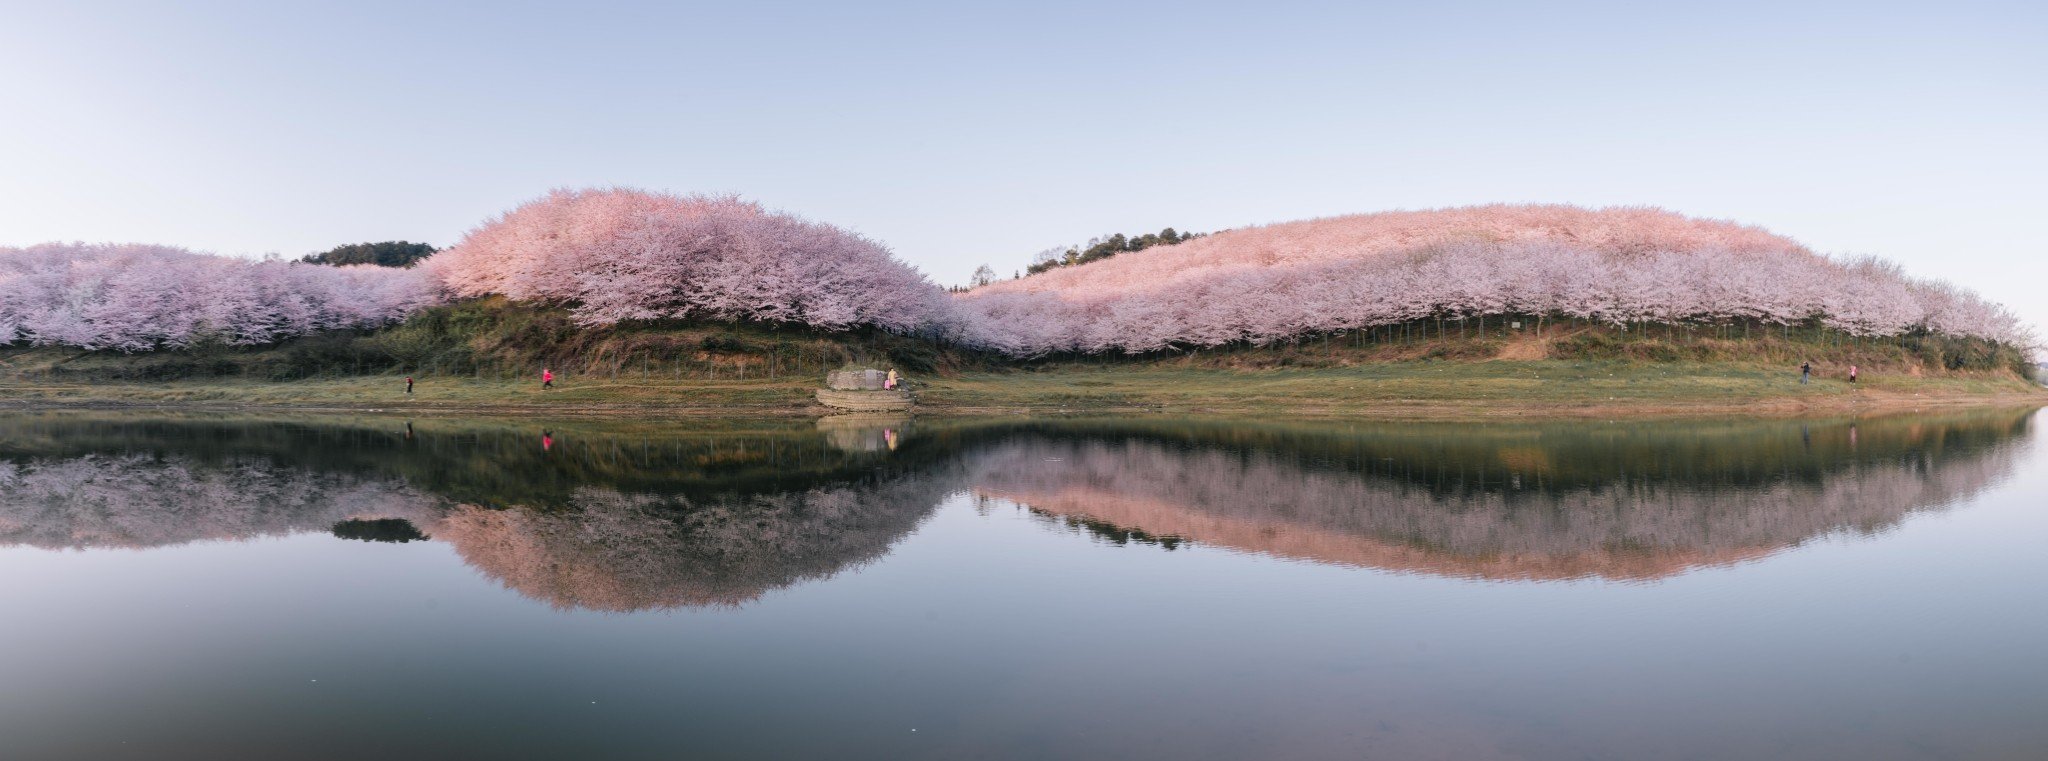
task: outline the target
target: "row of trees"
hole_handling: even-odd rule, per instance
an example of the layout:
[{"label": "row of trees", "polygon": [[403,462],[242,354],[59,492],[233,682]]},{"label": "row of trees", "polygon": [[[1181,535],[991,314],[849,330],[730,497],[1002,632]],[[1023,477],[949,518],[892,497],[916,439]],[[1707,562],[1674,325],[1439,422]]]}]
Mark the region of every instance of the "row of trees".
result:
[{"label": "row of trees", "polygon": [[667,318],[700,318],[799,323],[826,329],[871,325],[901,332],[917,331],[942,321],[949,306],[944,292],[877,243],[843,229],[768,210],[734,197],[683,196],[619,189],[555,192],[519,207],[469,233],[462,242],[423,264],[459,296],[497,295],[570,305],[577,322],[590,325]]},{"label": "row of trees", "polygon": [[868,325],[899,333],[933,335],[1021,357],[1066,352],[1139,352],[1292,339],[1301,336],[1434,319],[1513,315],[1557,316],[1610,322],[1820,324],[1862,337],[1924,332],[2026,346],[2032,341],[2013,314],[1964,290],[1912,278],[1878,259],[1835,261],[1762,229],[1641,208],[1587,209],[1565,206],[1493,206],[1329,218],[1198,236],[1167,230],[1134,238],[1118,235],[1034,265],[1034,275],[1000,282],[985,266],[970,290],[949,295],[871,239],[731,197],[682,196],[621,189],[556,191],[487,222],[450,249],[419,260],[432,247],[403,242],[346,246],[305,260],[342,266],[217,257],[162,246],[57,244],[0,249],[0,345],[19,342],[137,351],[215,340],[238,345],[261,344],[330,329],[380,327],[447,298],[491,295],[565,305],[582,325],[679,318],[795,323],[832,331]]},{"label": "row of trees", "polygon": [[338,266],[366,264],[388,267],[410,267],[437,252],[436,248],[429,244],[404,241],[386,241],[382,242],[341,245],[327,251],[302,257],[301,262]]},{"label": "row of trees", "polygon": [[[1532,437],[1471,447],[1482,455],[1519,455],[1520,467],[1488,457],[1460,458],[1418,443],[1419,457],[1361,457],[1383,452],[1369,436],[1339,438],[1332,449],[1310,450],[1314,435],[1291,436],[1281,448],[1249,447],[1236,438],[1223,445],[1199,434],[1156,437],[1099,429],[1093,438],[1018,435],[967,454],[968,482],[979,495],[1007,499],[1054,514],[1082,517],[1155,536],[1175,536],[1207,546],[1414,572],[1484,578],[1656,578],[1695,567],[1750,559],[1823,536],[1876,533],[1913,513],[1961,503],[2011,475],[2026,447],[2011,418],[1917,422],[1909,428],[1864,427],[1861,454],[1838,444],[1856,434],[1846,425],[1818,424],[1804,447],[1799,434],[1756,427],[1755,439],[1792,448],[1735,458],[1767,467],[1740,468],[1697,439],[1633,434],[1583,443]],[[1595,480],[1538,485],[1549,465],[1575,460],[1607,465]],[[1631,472],[1626,463],[1662,460],[1658,470]],[[1410,429],[1406,440],[1427,440]]]},{"label": "row of trees", "polygon": [[201,254],[173,247],[132,244],[45,244],[23,248],[0,248],[0,346],[18,342],[130,351],[185,347],[208,339],[232,345],[257,345],[333,329],[375,327],[395,322],[422,308],[442,301],[441,287],[420,271],[368,266],[323,267],[274,259],[256,260]]},{"label": "row of trees", "polygon": [[2031,340],[2013,314],[1964,290],[1907,277],[1895,266],[1875,259],[1834,261],[1760,229],[1646,209],[1591,210],[1560,206],[1494,206],[1314,220],[1222,233],[1142,257],[1114,259],[978,288],[957,298],[962,341],[1020,356],[1064,352],[1144,351],[1280,340],[1305,335],[1432,319],[1501,315],[1552,315],[1611,322],[1796,324],[1812,320],[1858,336],[1894,335],[1917,330],[2018,344]]},{"label": "row of trees", "polygon": [[1072,246],[1063,250],[1055,248],[1040,252],[1026,269],[1026,274],[1034,275],[1059,267],[1084,264],[1109,258],[1120,253],[1140,251],[1157,246],[1173,245],[1199,237],[1200,233],[1180,233],[1169,226],[1160,232],[1127,237],[1122,233],[1091,239],[1085,247]]}]

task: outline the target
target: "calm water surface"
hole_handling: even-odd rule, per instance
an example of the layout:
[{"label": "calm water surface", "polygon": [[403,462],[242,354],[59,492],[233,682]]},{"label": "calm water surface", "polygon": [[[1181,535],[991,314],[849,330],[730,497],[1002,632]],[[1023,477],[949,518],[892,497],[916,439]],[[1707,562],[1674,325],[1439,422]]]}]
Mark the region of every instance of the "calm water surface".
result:
[{"label": "calm water surface", "polygon": [[1290,424],[1154,420],[629,423],[21,414],[0,415],[0,759],[479,758],[2048,759],[2048,452],[2031,411],[1817,421],[1499,425]]}]

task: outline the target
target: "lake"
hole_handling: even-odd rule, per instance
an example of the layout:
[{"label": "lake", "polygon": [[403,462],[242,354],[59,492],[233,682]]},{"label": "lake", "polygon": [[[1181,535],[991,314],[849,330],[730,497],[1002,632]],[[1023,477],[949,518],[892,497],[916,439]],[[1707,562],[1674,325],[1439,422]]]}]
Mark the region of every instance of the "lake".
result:
[{"label": "lake", "polygon": [[1140,419],[720,421],[678,422],[11,412],[0,419],[0,759],[456,758],[1301,759],[2040,759],[2048,756],[2048,456],[2036,411],[1989,411],[1824,420],[1447,424]]}]

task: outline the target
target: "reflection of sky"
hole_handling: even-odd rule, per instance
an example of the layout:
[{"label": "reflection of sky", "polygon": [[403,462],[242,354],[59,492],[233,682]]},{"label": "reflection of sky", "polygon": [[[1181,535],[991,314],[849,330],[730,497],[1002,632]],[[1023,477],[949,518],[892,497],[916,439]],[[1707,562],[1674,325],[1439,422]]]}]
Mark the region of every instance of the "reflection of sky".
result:
[{"label": "reflection of sky", "polygon": [[385,545],[312,535],[134,551],[0,550],[0,757],[30,757],[60,741],[98,757],[203,757],[294,754],[670,756],[689,750],[812,758],[865,748],[878,757],[956,757],[973,748],[1013,757],[1318,757],[1373,748],[1393,757],[1574,757],[1595,751],[1628,758],[2022,756],[2048,746],[2044,609],[2032,603],[2048,570],[2048,450],[2034,443],[2015,478],[1947,511],[1916,514],[1880,537],[1815,541],[1756,563],[1694,572],[1648,585],[1600,582],[1493,584],[1293,562],[1208,548],[1117,547],[1047,525],[1001,502],[979,515],[969,497],[955,497],[878,564],[769,594],[746,607],[627,615],[551,610],[481,578],[441,542]]}]

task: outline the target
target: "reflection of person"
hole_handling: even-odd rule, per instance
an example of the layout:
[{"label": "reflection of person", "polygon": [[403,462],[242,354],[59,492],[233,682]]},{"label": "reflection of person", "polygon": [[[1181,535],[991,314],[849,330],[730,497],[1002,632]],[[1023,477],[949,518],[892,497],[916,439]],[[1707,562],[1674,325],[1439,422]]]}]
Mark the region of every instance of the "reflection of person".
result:
[{"label": "reflection of person", "polygon": [[884,434],[885,442],[887,447],[890,451],[894,451],[897,447],[897,436],[895,431],[891,428],[884,428]]},{"label": "reflection of person", "polygon": [[550,451],[552,444],[552,438],[551,431],[544,429],[541,440],[544,453],[545,452]]},{"label": "reflection of person", "polygon": [[405,439],[409,441],[413,439],[414,433],[413,424],[409,421],[407,421],[405,431]]},{"label": "reflection of person", "polygon": [[552,383],[554,376],[551,369],[545,367],[541,375],[542,381],[542,389],[547,390],[552,388]]}]

